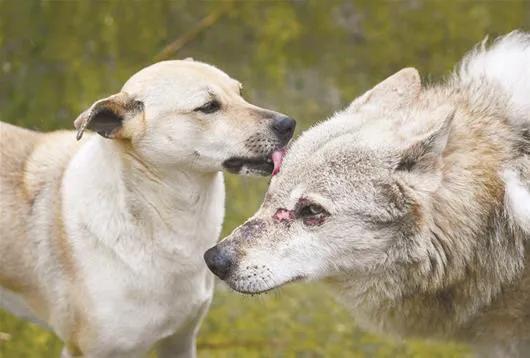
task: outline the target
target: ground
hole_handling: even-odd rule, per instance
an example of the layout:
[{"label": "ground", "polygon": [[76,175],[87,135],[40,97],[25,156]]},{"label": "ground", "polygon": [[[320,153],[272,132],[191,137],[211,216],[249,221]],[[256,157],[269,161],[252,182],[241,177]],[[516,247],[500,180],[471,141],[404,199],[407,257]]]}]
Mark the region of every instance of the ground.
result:
[{"label": "ground", "polygon": [[[219,282],[214,301],[199,334],[198,347],[199,357],[243,357],[247,358],[258,357],[438,357],[464,357],[469,356],[468,348],[454,344],[440,344],[416,341],[398,342],[362,332],[355,325],[345,310],[334,301],[326,287],[319,284],[303,283],[286,287],[276,292],[258,296],[244,296],[231,291]],[[37,326],[17,319],[5,312],[0,312],[0,358],[58,357],[62,346],[59,340],[52,334],[41,329]]]}]

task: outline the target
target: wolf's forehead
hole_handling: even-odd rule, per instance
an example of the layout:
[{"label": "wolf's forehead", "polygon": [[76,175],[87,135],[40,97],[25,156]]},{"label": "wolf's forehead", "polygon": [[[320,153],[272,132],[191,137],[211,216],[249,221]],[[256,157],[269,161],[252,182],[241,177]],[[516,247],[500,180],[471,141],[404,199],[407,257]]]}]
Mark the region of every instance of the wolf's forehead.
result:
[{"label": "wolf's forehead", "polygon": [[388,166],[384,163],[384,158],[378,157],[375,153],[361,150],[355,151],[345,150],[338,147],[332,147],[317,153],[312,157],[308,157],[303,160],[289,163],[271,183],[270,196],[281,200],[285,204],[292,203],[302,197],[309,195],[320,195],[328,198],[337,199],[346,194],[344,190],[351,190],[364,186],[389,175]]},{"label": "wolf's forehead", "polygon": [[297,178],[304,177],[310,177],[316,180],[322,179],[326,180],[332,177],[340,177],[344,175],[367,176],[377,170],[385,167],[391,152],[388,148],[368,145],[362,142],[360,137],[355,133],[351,133],[329,140],[314,148],[307,148],[299,147],[292,153],[288,153],[282,166],[282,170],[286,176],[293,176]]},{"label": "wolf's forehead", "polygon": [[375,118],[356,117],[352,118],[352,114],[346,114],[337,115],[331,119],[316,126],[307,131],[298,139],[294,142],[285,159],[284,167],[288,167],[315,158],[321,158],[325,161],[332,161],[340,154],[348,162],[352,161],[369,163],[375,158],[379,157],[400,146],[401,132],[400,125],[394,120]]}]

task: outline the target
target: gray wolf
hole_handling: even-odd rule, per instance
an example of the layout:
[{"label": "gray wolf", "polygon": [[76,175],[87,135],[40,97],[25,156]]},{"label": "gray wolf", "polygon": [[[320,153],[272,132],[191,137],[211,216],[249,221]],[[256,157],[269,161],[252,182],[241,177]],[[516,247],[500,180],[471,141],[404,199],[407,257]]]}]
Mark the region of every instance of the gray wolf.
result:
[{"label": "gray wolf", "polygon": [[[215,67],[196,61],[159,62],[134,74],[117,94],[97,101],[75,120],[78,142],[74,131],[39,133],[0,122],[1,173],[0,178],[0,306],[20,316],[25,317],[49,327],[65,342],[64,357],[80,355],[91,357],[134,357],[143,355],[155,345],[161,357],[195,356],[195,338],[201,319],[207,310],[213,294],[213,277],[202,260],[202,253],[217,241],[224,216],[224,189],[222,169],[241,174],[271,174],[273,153],[284,146],[292,136],[295,122],[287,116],[249,104],[240,96],[241,84]],[[100,134],[83,133],[87,128]]]},{"label": "gray wolf", "polygon": [[527,356],[530,351],[530,34],[514,32],[488,46],[483,43],[470,52],[446,82],[423,87],[417,70],[410,68],[401,70],[358,98],[346,109],[302,134],[288,151],[278,175],[273,178],[262,205],[256,214],[215,247],[204,253],[209,268],[234,289],[244,293],[261,293],[296,280],[324,280],[351,311],[358,324],[369,330],[404,337],[422,337],[467,341],[488,356]]}]

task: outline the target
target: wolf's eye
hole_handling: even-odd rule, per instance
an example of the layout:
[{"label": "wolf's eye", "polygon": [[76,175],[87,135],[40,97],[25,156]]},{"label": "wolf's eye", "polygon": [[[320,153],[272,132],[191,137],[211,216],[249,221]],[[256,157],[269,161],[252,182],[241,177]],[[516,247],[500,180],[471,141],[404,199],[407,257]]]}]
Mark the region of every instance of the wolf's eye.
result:
[{"label": "wolf's eye", "polygon": [[323,224],[330,215],[328,211],[321,206],[317,204],[308,203],[301,207],[298,212],[298,216],[306,226],[319,226]]},{"label": "wolf's eye", "polygon": [[210,101],[200,107],[197,108],[193,111],[196,111],[208,114],[213,113],[217,111],[221,108],[221,106],[219,102],[215,100],[211,100],[213,101]]},{"label": "wolf's eye", "polygon": [[316,216],[325,212],[325,209],[319,205],[313,204],[311,204],[306,206],[301,209],[299,215],[302,217]]}]

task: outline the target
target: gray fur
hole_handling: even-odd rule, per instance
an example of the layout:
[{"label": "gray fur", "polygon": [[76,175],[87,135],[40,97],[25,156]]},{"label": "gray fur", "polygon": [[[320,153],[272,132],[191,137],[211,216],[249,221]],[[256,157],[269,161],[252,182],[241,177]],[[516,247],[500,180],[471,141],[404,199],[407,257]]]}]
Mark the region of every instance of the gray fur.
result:
[{"label": "gray fur", "polygon": [[[498,40],[489,48],[482,44],[469,54],[447,82],[423,89],[415,69],[402,70],[356,100],[348,108],[304,133],[290,148],[280,172],[272,181],[262,207],[251,219],[218,245],[234,260],[226,282],[236,290],[248,293],[263,292],[295,280],[324,280],[333,288],[361,326],[370,330],[403,337],[423,337],[466,341],[493,355],[524,356],[530,341],[530,158],[530,34],[514,32]],[[306,225],[300,201],[318,205],[328,214],[320,225]],[[278,211],[292,213],[276,221]]]}]

